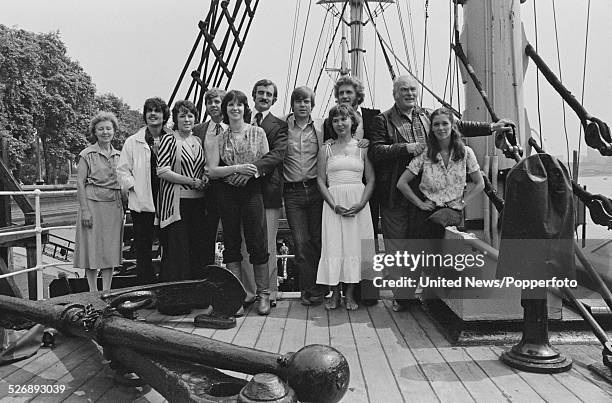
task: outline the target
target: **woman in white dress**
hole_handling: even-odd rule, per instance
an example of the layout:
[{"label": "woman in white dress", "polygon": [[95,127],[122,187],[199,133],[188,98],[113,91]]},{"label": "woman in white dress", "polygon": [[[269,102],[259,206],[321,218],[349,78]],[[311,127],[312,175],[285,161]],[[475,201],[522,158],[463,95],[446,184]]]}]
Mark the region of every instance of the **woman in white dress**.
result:
[{"label": "woman in white dress", "polygon": [[[332,296],[326,304],[326,309],[336,309],[341,302],[340,283],[346,284],[345,297],[345,305],[347,310],[354,310],[358,308],[354,295],[355,286],[371,271],[372,258],[375,252],[372,236],[373,232],[370,210],[368,203],[374,188],[374,173],[373,168],[367,156],[367,150],[358,147],[358,141],[353,137],[358,124],[358,119],[352,107],[345,105],[336,105],[329,111],[329,120],[338,138],[331,144],[324,144],[318,155],[318,185],[325,201],[322,218],[322,247],[317,276],[317,283],[332,286]],[[362,180],[365,174],[366,185]]]}]

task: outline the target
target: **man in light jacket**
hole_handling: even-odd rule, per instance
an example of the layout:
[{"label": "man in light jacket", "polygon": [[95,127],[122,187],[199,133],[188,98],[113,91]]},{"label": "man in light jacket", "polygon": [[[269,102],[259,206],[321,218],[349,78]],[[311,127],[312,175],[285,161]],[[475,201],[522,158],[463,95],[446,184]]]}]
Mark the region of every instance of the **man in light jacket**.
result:
[{"label": "man in light jacket", "polygon": [[169,118],[170,112],[166,103],[160,97],[146,99],[143,109],[143,118],[146,125],[140,129],[126,140],[122,149],[117,170],[118,179],[123,192],[128,194],[128,207],[132,217],[134,233],[134,242],[136,249],[137,271],[137,277],[139,284],[150,284],[156,281],[155,275],[152,265],[151,253],[155,229],[154,225],[159,179],[156,174],[157,164],[157,151],[161,137],[166,133],[173,133],[164,126]]}]

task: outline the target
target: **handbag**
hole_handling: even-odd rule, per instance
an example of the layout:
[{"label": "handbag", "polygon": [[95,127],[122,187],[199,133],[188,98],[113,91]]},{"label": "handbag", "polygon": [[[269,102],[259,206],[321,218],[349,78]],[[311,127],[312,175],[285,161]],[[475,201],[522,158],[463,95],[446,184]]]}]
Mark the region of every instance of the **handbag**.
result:
[{"label": "handbag", "polygon": [[457,226],[461,224],[462,220],[462,213],[461,211],[445,207],[436,211],[430,215],[427,219],[432,222],[440,225],[444,227],[451,226]]}]

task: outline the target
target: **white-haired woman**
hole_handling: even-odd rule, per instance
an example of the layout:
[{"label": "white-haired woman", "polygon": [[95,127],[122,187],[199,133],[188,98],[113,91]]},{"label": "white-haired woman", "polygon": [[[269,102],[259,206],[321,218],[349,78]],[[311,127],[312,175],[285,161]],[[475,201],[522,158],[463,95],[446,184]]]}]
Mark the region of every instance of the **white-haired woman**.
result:
[{"label": "white-haired woman", "polygon": [[113,268],[121,265],[123,225],[123,210],[120,187],[117,178],[116,170],[120,154],[111,144],[118,127],[117,117],[112,112],[99,112],[91,121],[89,128],[93,144],[83,150],[78,156],[77,197],[79,205],[76,227],[76,244],[74,256],[74,267],[85,269],[90,291],[96,291],[98,270],[102,272],[103,290],[110,290],[112,280]]}]

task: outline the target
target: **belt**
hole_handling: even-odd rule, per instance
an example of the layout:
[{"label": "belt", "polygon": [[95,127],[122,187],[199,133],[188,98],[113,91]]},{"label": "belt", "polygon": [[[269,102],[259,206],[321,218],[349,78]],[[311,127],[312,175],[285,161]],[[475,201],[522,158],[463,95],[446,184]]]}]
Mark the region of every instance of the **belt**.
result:
[{"label": "belt", "polygon": [[287,189],[298,189],[310,187],[318,185],[317,184],[317,179],[310,179],[310,180],[294,182],[285,182],[284,184],[284,188]]}]

